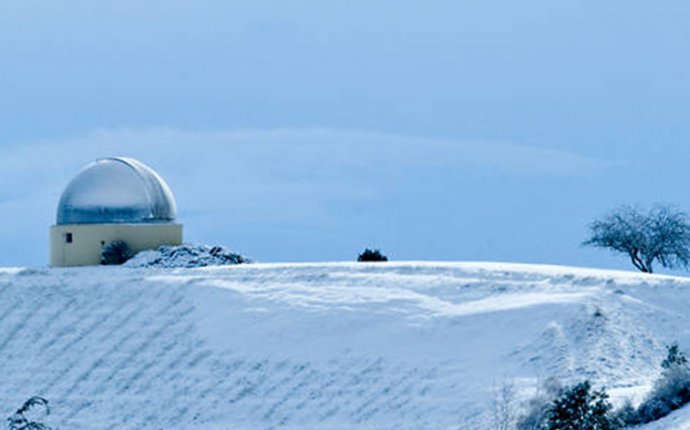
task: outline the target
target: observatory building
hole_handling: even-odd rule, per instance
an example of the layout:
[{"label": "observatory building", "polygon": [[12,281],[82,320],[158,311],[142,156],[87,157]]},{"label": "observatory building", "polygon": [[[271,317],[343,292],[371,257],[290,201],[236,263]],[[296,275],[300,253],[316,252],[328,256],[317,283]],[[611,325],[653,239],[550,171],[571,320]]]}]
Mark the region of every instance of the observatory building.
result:
[{"label": "observatory building", "polygon": [[129,158],[104,158],[85,166],[67,186],[59,200],[56,225],[50,228],[50,265],[55,267],[97,265],[102,263],[101,257],[104,249],[115,244],[125,247],[129,253],[133,254],[143,250],[154,249],[162,245],[178,245],[182,243],[182,225],[176,222],[176,206],[173,194],[163,179],[151,168],[136,160]]}]

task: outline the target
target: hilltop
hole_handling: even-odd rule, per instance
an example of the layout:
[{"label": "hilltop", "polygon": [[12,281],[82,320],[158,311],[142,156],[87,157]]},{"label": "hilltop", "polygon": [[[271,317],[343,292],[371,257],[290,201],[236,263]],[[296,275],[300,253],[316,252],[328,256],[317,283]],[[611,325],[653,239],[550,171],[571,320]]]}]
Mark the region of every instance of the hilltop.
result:
[{"label": "hilltop", "polygon": [[[485,423],[492,398],[492,388],[508,379],[514,383],[520,397],[528,397],[539,380],[553,375],[568,383],[587,378],[611,392],[613,400],[640,399],[656,378],[666,345],[673,341],[690,347],[690,278],[564,267],[491,263],[404,262],[377,264],[345,263],[293,264],[259,264],[195,269],[109,268],[34,269],[0,268],[0,368],[5,372],[0,389],[0,412],[7,416],[32,394],[49,398],[52,408],[51,423],[62,429],[319,429],[479,429]],[[679,428],[687,410],[670,417],[676,424],[655,424],[654,430]]]}]

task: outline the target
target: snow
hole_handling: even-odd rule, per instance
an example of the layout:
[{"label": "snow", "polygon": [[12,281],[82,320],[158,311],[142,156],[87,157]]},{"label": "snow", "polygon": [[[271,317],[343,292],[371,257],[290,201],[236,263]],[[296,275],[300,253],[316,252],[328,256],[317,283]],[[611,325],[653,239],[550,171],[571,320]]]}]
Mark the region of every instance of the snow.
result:
[{"label": "snow", "polygon": [[[568,384],[586,378],[610,391],[616,403],[628,398],[639,401],[658,374],[666,343],[690,344],[690,278],[563,267],[488,263],[403,262],[385,263],[256,264],[182,269],[107,267],[56,269],[0,268],[0,367],[4,372],[0,393],[0,418],[9,416],[28,398],[37,394],[51,401],[50,425],[73,429],[332,429],[486,429],[493,388],[504,381],[513,381],[520,396],[528,396],[540,380],[554,375]],[[667,418],[675,423],[648,425],[644,430],[690,429],[690,411],[680,411]]]},{"label": "snow", "polygon": [[124,264],[125,267],[132,267],[139,268],[143,267],[166,268],[188,268],[212,266],[242,264],[252,262],[243,256],[233,252],[228,248],[221,246],[200,245],[196,244],[186,243],[186,244],[175,246],[164,245],[154,250],[148,250],[140,252]]},{"label": "snow", "polygon": [[690,430],[690,407],[686,407],[667,416],[657,421],[640,427],[636,430]]}]

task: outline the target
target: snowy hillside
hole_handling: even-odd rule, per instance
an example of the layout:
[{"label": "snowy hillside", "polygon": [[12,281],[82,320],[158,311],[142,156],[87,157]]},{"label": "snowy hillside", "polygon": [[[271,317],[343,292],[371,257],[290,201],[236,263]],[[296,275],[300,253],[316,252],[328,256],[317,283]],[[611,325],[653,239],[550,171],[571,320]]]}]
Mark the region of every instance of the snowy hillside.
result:
[{"label": "snowy hillside", "polygon": [[[50,422],[62,429],[378,429],[479,429],[490,406],[493,386],[512,379],[522,396],[528,396],[538,380],[554,375],[569,383],[585,377],[607,387],[616,400],[641,397],[657,374],[665,343],[675,341],[690,347],[690,279],[560,267],[480,263],[409,263],[377,264],[335,263],[323,264],[265,264],[181,270],[114,268],[58,269],[0,269],[0,367],[3,371],[0,398],[2,419],[33,394],[48,397],[54,410]],[[682,428],[678,425],[650,427],[650,430]]]}]

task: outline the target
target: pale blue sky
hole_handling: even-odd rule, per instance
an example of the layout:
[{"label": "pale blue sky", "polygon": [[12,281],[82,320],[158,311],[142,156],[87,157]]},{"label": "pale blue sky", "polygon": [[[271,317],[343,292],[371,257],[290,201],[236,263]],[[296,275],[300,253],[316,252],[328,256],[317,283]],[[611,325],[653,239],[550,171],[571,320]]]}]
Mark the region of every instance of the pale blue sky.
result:
[{"label": "pale blue sky", "polygon": [[0,208],[2,215],[0,265],[42,265],[47,261],[47,233],[61,189],[80,166],[99,156],[134,155],[160,171],[174,188],[189,240],[225,244],[263,261],[352,259],[363,246],[378,246],[396,259],[499,260],[618,267],[628,266],[603,252],[579,247],[589,221],[615,205],[672,202],[689,211],[690,143],[690,3],[683,1],[413,1],[84,1],[0,1]]}]

